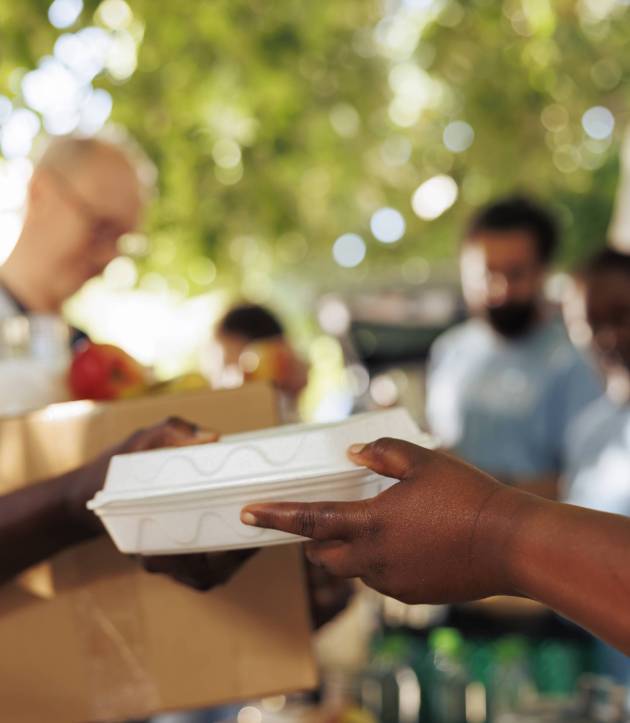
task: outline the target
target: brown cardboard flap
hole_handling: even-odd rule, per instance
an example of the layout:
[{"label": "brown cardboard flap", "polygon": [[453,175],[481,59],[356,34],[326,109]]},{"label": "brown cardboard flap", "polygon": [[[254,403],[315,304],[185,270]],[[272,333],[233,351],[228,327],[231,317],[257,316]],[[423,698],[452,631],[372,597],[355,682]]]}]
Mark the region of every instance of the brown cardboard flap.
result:
[{"label": "brown cardboard flap", "polygon": [[[145,717],[159,711],[200,707],[315,686],[316,676],[310,645],[310,626],[299,546],[267,548],[249,560],[226,586],[204,594],[187,589],[162,576],[146,574],[133,561],[119,554],[105,537],[60,554],[53,562],[55,598],[45,600],[11,584],[0,590],[0,719],[18,723],[65,723]],[[269,388],[252,385],[237,391],[194,393],[107,405],[91,405],[64,410],[62,404],[23,419],[0,421],[0,467],[9,486],[62,471],[90,457],[138,428],[175,413],[221,433],[260,428],[275,423],[274,398]],[[11,448],[17,450],[22,460],[6,460]]]}]

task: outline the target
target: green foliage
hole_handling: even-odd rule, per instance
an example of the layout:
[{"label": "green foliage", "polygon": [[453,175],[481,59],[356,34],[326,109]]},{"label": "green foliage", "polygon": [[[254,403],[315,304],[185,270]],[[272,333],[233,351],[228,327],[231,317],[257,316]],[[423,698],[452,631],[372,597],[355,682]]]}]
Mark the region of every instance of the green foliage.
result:
[{"label": "green foliage", "polygon": [[[218,283],[269,273],[316,279],[323,285],[343,284],[398,267],[407,257],[452,258],[459,229],[470,209],[498,194],[522,188],[555,205],[566,227],[566,261],[572,261],[603,240],[609,220],[617,174],[618,144],[628,111],[630,13],[624,5],[602,0],[598,18],[594,0],[505,0],[436,1],[429,17],[409,12],[408,23],[417,23],[419,40],[408,59],[379,47],[372,31],[382,17],[380,4],[370,0],[278,0],[216,0],[190,3],[128,0],[143,32],[137,70],[127,82],[117,83],[104,73],[96,81],[114,95],[113,120],[125,126],[147,151],[159,169],[159,197],[147,223],[154,250],[146,266],[168,276],[189,276],[200,256],[209,255],[219,267]],[[0,91],[16,99],[20,68],[33,68],[52,48],[58,33],[48,22],[46,0],[0,0]],[[396,127],[387,112],[393,96],[387,76],[399,64],[411,64],[435,82],[433,97],[410,127]],[[461,187],[457,204],[434,222],[422,221],[412,214],[410,198],[417,185],[438,172],[451,174]],[[384,203],[404,213],[408,232],[401,243],[386,248],[370,237],[369,218]],[[361,232],[368,241],[368,258],[359,270],[340,270],[329,254],[334,238],[347,231]],[[605,105],[616,115],[613,142],[591,142],[581,127],[582,114],[593,105]],[[465,119],[475,131],[473,146],[458,155],[447,150],[441,138],[446,124]],[[412,141],[411,159],[400,167],[382,161],[383,143],[392,136]],[[241,163],[230,169],[217,165],[217,141],[235,140],[242,152]],[[77,25],[91,24],[98,3],[89,2]]]}]

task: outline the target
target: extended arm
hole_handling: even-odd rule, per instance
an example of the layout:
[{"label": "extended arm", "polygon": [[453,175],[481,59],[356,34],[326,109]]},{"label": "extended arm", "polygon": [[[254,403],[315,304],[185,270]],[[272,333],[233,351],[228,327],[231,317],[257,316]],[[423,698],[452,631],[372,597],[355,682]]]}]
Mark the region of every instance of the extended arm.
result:
[{"label": "extended arm", "polygon": [[526,596],[544,603],[630,655],[630,519],[553,502],[504,485],[480,471],[444,453],[431,451],[399,440],[385,439],[351,448],[351,457],[356,463],[401,481],[371,500],[357,502],[281,503],[248,506],[242,513],[242,522],[286,531],[314,539],[307,552],[311,561],[342,577],[358,577],[377,590],[408,603],[441,603],[470,601],[497,594]]},{"label": "extended arm", "polygon": [[[196,426],[177,418],[171,418],[165,422],[137,432],[116,448],[110,450],[89,464],[63,475],[31,485],[0,497],[0,585],[31,566],[42,561],[68,547],[101,534],[103,529],[96,516],[86,509],[86,503],[103,486],[109,461],[113,455],[161,447],[182,446],[217,440],[215,434],[199,432]],[[190,585],[204,589],[224,581],[236,567],[239,560],[218,559],[207,556],[174,556],[164,561],[151,558],[146,564],[150,571],[164,572]]]}]

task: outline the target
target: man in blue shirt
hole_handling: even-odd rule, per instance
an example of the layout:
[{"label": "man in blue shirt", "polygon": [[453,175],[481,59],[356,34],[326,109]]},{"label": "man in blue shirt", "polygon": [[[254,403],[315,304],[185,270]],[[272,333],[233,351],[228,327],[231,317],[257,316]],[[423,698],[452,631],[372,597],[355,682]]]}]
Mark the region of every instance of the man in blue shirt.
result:
[{"label": "man in blue shirt", "polygon": [[494,203],[475,214],[464,237],[460,257],[463,292],[472,318],[438,338],[432,351],[427,382],[427,414],[430,426],[444,447],[506,482],[527,485],[530,491],[553,496],[561,468],[564,433],[569,424],[586,405],[602,393],[595,371],[571,343],[558,314],[544,300],[543,287],[558,241],[555,223],[548,212],[526,198],[512,197]]}]

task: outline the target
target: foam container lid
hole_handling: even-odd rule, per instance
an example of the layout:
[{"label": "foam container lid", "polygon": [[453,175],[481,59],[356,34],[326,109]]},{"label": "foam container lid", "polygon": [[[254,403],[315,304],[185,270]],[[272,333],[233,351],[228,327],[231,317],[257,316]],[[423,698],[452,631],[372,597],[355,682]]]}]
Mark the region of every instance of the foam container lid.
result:
[{"label": "foam container lid", "polygon": [[311,501],[322,500],[337,501],[361,499],[377,494],[392,482],[364,468],[357,467],[347,457],[347,449],[353,443],[370,442],[382,436],[394,437],[431,447],[430,438],[422,433],[404,408],[357,415],[337,423],[278,427],[258,432],[227,436],[215,443],[190,447],[164,449],[122,455],[112,458],[104,488],[87,504],[102,520],[118,547],[124,552],[162,554],[230,549],[295,541],[295,536],[275,531],[250,528],[239,522],[240,509],[248,503],[277,500]]}]

